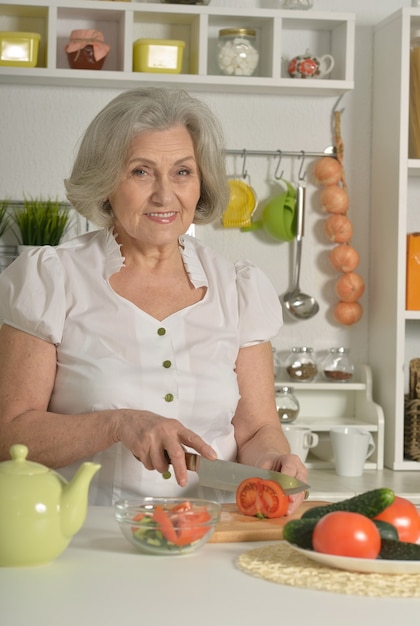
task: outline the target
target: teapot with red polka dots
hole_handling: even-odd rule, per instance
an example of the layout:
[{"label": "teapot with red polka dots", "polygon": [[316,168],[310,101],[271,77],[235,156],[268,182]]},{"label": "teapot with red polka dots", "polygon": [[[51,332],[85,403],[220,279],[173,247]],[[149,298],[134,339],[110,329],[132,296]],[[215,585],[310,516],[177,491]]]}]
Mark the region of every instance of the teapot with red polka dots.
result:
[{"label": "teapot with red polka dots", "polygon": [[318,57],[310,53],[308,49],[304,54],[298,55],[288,62],[288,73],[291,78],[325,78],[332,70],[334,66],[334,58],[328,54]]}]

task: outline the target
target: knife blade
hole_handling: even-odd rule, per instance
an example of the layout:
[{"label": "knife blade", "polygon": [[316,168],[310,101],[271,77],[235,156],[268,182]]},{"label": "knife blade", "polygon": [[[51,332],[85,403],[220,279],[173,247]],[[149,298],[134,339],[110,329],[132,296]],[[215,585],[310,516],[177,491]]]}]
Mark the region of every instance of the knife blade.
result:
[{"label": "knife blade", "polygon": [[275,471],[258,468],[239,463],[220,460],[209,460],[195,453],[185,452],[186,463],[188,469],[197,473],[199,477],[199,481],[201,485],[227,491],[235,491],[241,482],[246,478],[255,477],[266,479],[273,480],[279,484],[287,496],[309,490],[309,485],[294,477]]}]

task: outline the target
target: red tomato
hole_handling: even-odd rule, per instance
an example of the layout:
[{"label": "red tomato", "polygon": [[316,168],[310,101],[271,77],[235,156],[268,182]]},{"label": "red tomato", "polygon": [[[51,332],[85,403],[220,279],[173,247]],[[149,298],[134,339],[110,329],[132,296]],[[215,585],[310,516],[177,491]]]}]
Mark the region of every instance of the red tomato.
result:
[{"label": "red tomato", "polygon": [[358,513],[338,511],[327,514],[319,520],[314,529],[312,539],[314,550],[322,553],[342,556],[373,559],[377,558],[381,547],[381,540],[379,531],[373,521],[367,517]]},{"label": "red tomato", "polygon": [[186,501],[172,507],[169,511],[165,511],[162,507],[157,506],[153,514],[153,520],[157,523],[162,534],[167,540],[179,546],[187,545],[203,537],[209,530],[208,522],[211,520],[211,516],[205,507],[201,507],[194,510],[191,502]]},{"label": "red tomato", "polygon": [[184,512],[192,510],[193,507],[191,502],[187,500],[171,507],[170,512],[172,516],[172,513],[180,512]]},{"label": "red tomato", "polygon": [[236,503],[240,512],[246,515],[254,516],[258,515],[269,518],[278,518],[284,516],[287,511],[289,503],[289,498],[285,494],[279,484],[274,481],[262,479],[254,477],[250,477],[241,482],[236,491]]},{"label": "red tomato", "polygon": [[169,541],[176,544],[177,539],[177,535],[173,524],[165,510],[160,506],[156,506],[155,510],[153,514],[152,518],[157,524],[164,537]]},{"label": "red tomato", "polygon": [[399,496],[395,496],[394,502],[390,505],[381,513],[375,517],[375,519],[384,521],[393,525],[397,530],[400,541],[416,543],[420,536],[420,516],[414,504],[408,500]]},{"label": "red tomato", "polygon": [[185,511],[182,515],[178,515],[175,523],[173,524],[176,526],[177,538],[176,544],[180,546],[189,544],[202,538],[209,530],[208,522],[211,520],[211,516],[205,508],[204,508],[193,511]]}]

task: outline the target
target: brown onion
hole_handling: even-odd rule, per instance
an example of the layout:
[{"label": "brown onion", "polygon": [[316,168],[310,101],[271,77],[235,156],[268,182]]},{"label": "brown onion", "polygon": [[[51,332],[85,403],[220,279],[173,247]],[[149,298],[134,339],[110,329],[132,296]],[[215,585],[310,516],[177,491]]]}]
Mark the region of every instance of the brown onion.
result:
[{"label": "brown onion", "polygon": [[338,243],[343,243],[347,242],[351,239],[353,232],[352,225],[350,221],[346,216],[342,215],[334,215],[329,216],[325,221],[324,228],[327,238],[331,241]]},{"label": "brown onion", "polygon": [[338,160],[332,157],[322,157],[315,162],[313,170],[313,175],[316,183],[322,185],[333,185],[338,183],[342,177],[342,167]]},{"label": "brown onion", "polygon": [[335,289],[337,295],[340,300],[344,302],[356,302],[363,294],[365,289],[365,285],[362,277],[358,274],[354,272],[343,273],[337,281]]},{"label": "brown onion", "polygon": [[334,269],[342,273],[354,271],[359,263],[359,253],[350,245],[345,243],[337,246],[332,249],[329,254],[329,260]]},{"label": "brown onion", "polygon": [[329,185],[323,189],[320,195],[320,200],[321,206],[326,212],[337,214],[345,214],[349,207],[349,198],[345,190],[341,186],[335,185]]},{"label": "brown onion", "polygon": [[335,306],[333,312],[336,321],[344,325],[351,325],[357,323],[361,319],[363,312],[362,306],[357,302],[345,302],[339,301]]}]

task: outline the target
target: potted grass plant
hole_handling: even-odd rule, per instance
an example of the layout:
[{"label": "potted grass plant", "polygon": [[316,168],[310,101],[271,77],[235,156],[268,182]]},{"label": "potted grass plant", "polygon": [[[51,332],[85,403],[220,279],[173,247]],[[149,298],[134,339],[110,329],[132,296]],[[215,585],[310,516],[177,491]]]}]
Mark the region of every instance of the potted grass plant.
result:
[{"label": "potted grass plant", "polygon": [[9,209],[10,200],[0,200],[0,272],[4,270],[16,257],[16,245],[10,245],[4,240],[2,238],[12,226],[12,221]]},{"label": "potted grass plant", "polygon": [[9,200],[1,200],[0,203],[0,238],[8,231],[11,226],[11,221],[10,216],[8,212]]},{"label": "potted grass plant", "polygon": [[24,246],[37,246],[50,245],[55,246],[59,244],[68,226],[69,220],[69,213],[67,208],[61,204],[58,200],[38,198],[25,198],[22,205],[14,210],[14,221],[19,231],[17,235],[20,245],[20,249]]}]

